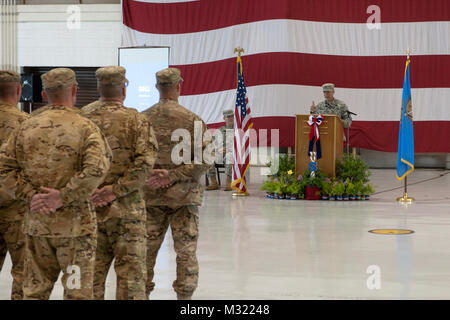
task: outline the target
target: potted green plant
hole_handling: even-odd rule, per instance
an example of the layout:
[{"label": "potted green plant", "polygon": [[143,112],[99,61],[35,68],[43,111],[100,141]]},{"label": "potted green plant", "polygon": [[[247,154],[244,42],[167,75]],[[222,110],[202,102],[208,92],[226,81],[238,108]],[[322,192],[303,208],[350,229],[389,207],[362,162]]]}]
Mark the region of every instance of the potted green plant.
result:
[{"label": "potted green plant", "polygon": [[332,193],[332,180],[331,180],[328,178],[327,178],[323,181],[322,188],[322,200],[327,200],[331,197]]},{"label": "potted green plant", "polygon": [[334,192],[336,196],[336,200],[340,201],[343,200],[343,195],[345,191],[345,186],[343,182],[338,182],[335,187],[334,190]]},{"label": "potted green plant", "polygon": [[295,200],[297,198],[295,192],[295,184],[293,183],[291,183],[287,186],[286,191],[286,199],[290,199]]},{"label": "potted green plant", "polygon": [[364,197],[365,200],[370,200],[370,195],[374,193],[375,191],[372,184],[369,183],[364,186],[362,198]]},{"label": "potted green plant", "polygon": [[355,186],[351,181],[347,181],[346,184],[346,189],[345,193],[349,198],[351,200],[355,200]]},{"label": "potted green plant", "polygon": [[362,182],[356,182],[354,186],[355,190],[355,194],[356,200],[361,200],[361,197],[363,192],[364,186]]},{"label": "potted green plant", "polygon": [[294,176],[295,166],[295,159],[285,154],[281,154],[274,158],[270,162],[266,164],[270,170],[269,180],[263,184],[263,190],[269,193],[269,198],[272,193],[274,199],[284,199],[287,187],[291,182],[295,180]]},{"label": "potted green plant", "polygon": [[275,191],[275,199],[283,199],[285,198],[286,188],[287,187],[285,183],[282,181],[277,181]]},{"label": "potted green plant", "polygon": [[370,172],[368,167],[364,161],[360,157],[356,155],[345,155],[341,161],[337,161],[336,170],[336,174],[339,179],[345,182],[347,179],[353,183],[360,182],[367,183],[369,180]]},{"label": "potted green plant", "polygon": [[271,198],[273,199],[277,184],[273,179],[263,182],[265,183],[261,186],[261,190],[267,191],[266,192],[266,196],[267,198]]},{"label": "potted green plant", "polygon": [[305,199],[308,200],[320,200],[321,196],[320,195],[323,182],[326,176],[319,171],[320,170],[315,171],[315,172],[314,176],[311,176],[311,173],[308,169],[303,175],[303,182],[305,186]]},{"label": "potted green plant", "polygon": [[337,187],[339,183],[338,181],[334,180],[334,177],[333,180],[330,185],[331,187],[330,193],[329,200],[334,201],[336,200],[337,192]]},{"label": "potted green plant", "polygon": [[291,201],[292,200],[296,200],[304,198],[303,197],[303,191],[304,187],[301,181],[295,181],[291,183],[290,183],[287,188],[287,191],[290,196]]},{"label": "potted green plant", "polygon": [[349,200],[349,197],[347,193],[346,193],[348,182],[349,184],[349,179],[346,179],[343,183],[344,188],[344,192],[342,196],[342,200],[347,201]]}]

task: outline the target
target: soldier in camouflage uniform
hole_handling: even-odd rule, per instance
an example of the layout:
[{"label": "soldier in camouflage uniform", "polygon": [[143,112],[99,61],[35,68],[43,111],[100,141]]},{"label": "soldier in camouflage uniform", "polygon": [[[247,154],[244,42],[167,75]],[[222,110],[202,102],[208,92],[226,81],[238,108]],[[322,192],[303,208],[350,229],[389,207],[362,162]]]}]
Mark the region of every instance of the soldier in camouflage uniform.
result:
[{"label": "soldier in camouflage uniform", "polygon": [[330,83],[322,85],[325,100],[321,102],[316,106],[313,101],[313,105],[310,108],[310,114],[331,114],[338,115],[342,122],[344,128],[350,128],[352,121],[351,115],[347,112],[348,108],[346,104],[342,101],[334,98],[334,84]]},{"label": "soldier in camouflage uniform", "polygon": [[[160,93],[160,101],[143,113],[153,125],[159,147],[159,151],[153,174],[147,182],[146,198],[147,212],[147,276],[147,296],[154,288],[154,268],[158,251],[164,239],[167,230],[170,225],[174,242],[174,248],[177,255],[177,278],[173,283],[173,287],[177,294],[178,299],[190,299],[197,286],[199,269],[196,254],[198,236],[199,214],[198,206],[202,204],[203,187],[200,183],[200,179],[210,167],[214,160],[214,151],[206,159],[192,163],[195,154],[194,137],[194,129],[197,125],[196,133],[201,135],[196,140],[201,142],[198,148],[202,155],[211,142],[206,142],[202,139],[206,126],[202,119],[178,103],[182,79],[179,70],[175,68],[167,68],[156,73],[157,87]],[[177,129],[183,129],[189,131],[190,139],[184,142],[191,151],[190,164],[186,162],[176,165],[171,158],[172,149],[179,143],[171,140],[172,133]],[[209,149],[213,150],[212,145]]]},{"label": "soldier in camouflage uniform", "polygon": [[73,111],[76,98],[77,84],[74,71],[66,68],[56,68],[42,75],[43,93],[44,99],[49,101],[50,107],[37,115],[23,122],[2,147],[0,151],[0,185],[15,199],[28,202],[24,220],[24,231],[26,240],[23,289],[24,299],[48,299],[61,271],[65,299],[92,299],[97,225],[95,212],[90,198],[107,174],[112,156],[111,151],[102,133],[94,123]]},{"label": "soldier in camouflage uniform", "polygon": [[[225,164],[226,183],[224,191],[231,191],[232,169],[233,146],[234,130],[233,132],[234,124],[234,111],[231,109],[223,111],[224,121],[225,119],[225,125],[219,128],[214,135],[215,139],[214,140],[216,151],[216,163]],[[210,179],[211,183],[205,190],[218,190],[219,187],[216,176],[216,171],[215,166],[211,166],[213,167],[208,171],[208,176]],[[218,134],[221,137],[217,137]]]},{"label": "soldier in camouflage uniform", "polygon": [[[7,251],[9,251],[12,261],[12,268],[11,272],[13,279],[11,298],[13,300],[19,300],[23,298],[22,284],[23,282],[23,267],[25,242],[25,238],[22,229],[23,220],[26,204],[19,200],[12,200],[4,189],[0,188],[0,271]],[[29,117],[27,114],[19,110],[17,106],[21,95],[21,82],[20,75],[14,71],[0,70],[0,145],[6,142],[11,133],[20,126],[21,123]]]},{"label": "soldier in camouflage uniform", "polygon": [[146,273],[146,215],[143,188],[156,159],[157,146],[152,127],[145,117],[133,109],[123,106],[128,81],[125,77],[125,68],[116,66],[99,68],[96,73],[98,88],[101,97],[99,101],[93,102],[82,109],[84,116],[96,123],[104,134],[113,152],[113,158],[109,172],[99,189],[92,197],[96,206],[98,225],[98,232],[94,284],[94,299],[104,299],[106,276],[114,258],[114,266],[117,276],[116,300],[142,300],[146,299],[145,289]]}]

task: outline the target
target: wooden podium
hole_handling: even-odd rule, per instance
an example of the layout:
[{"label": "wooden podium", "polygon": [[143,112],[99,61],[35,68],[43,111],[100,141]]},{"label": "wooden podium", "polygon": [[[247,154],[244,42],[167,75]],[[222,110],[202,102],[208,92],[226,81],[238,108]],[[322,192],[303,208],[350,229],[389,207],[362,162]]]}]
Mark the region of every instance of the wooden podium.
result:
[{"label": "wooden podium", "polygon": [[[322,158],[317,160],[318,169],[332,178],[336,175],[336,161],[342,159],[343,155],[343,126],[338,116],[334,115],[323,115],[324,119],[322,124],[319,128],[322,153]],[[296,115],[295,142],[295,167],[297,175],[302,174],[308,169],[309,164],[311,161],[308,155],[309,139],[310,128],[307,123],[310,115]],[[316,145],[314,145],[314,151],[316,151]]]}]

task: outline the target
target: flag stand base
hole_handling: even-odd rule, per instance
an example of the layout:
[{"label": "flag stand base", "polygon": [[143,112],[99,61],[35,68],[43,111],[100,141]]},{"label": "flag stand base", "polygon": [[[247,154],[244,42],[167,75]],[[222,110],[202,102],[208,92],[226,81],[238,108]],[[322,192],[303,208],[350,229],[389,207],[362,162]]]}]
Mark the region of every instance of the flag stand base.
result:
[{"label": "flag stand base", "polygon": [[409,204],[414,202],[415,200],[414,198],[410,197],[408,197],[407,188],[407,177],[405,177],[404,180],[404,193],[403,197],[396,198],[399,203],[409,203]]},{"label": "flag stand base", "polygon": [[251,195],[247,192],[236,192],[232,193],[233,198],[234,197],[240,197],[247,196]]},{"label": "flag stand base", "polygon": [[403,197],[401,197],[397,198],[397,201],[401,203],[411,203],[415,201],[415,199],[411,197],[408,197],[408,195],[406,192]]}]

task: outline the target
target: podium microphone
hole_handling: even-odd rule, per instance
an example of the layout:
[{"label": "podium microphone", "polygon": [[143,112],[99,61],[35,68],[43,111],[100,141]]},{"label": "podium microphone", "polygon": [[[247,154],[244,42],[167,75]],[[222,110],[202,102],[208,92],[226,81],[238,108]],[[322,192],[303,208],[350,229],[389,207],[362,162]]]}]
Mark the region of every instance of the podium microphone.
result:
[{"label": "podium microphone", "polygon": [[[348,138],[347,145],[347,156],[349,156],[349,150],[350,142],[350,138],[349,131],[350,127],[348,127],[347,130],[347,140]],[[346,111],[348,115],[350,114],[356,116],[357,116],[357,114],[352,112],[348,110],[346,110]]]}]

